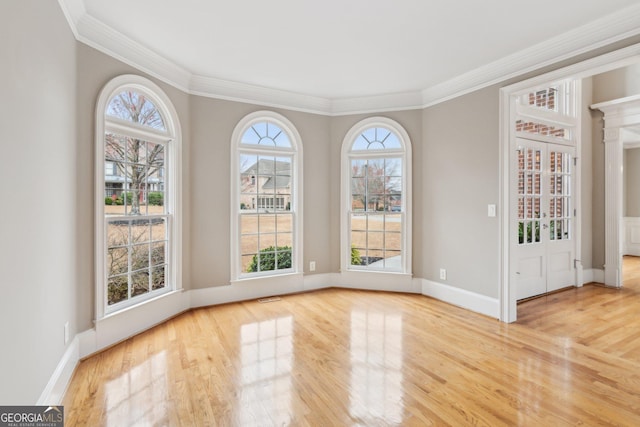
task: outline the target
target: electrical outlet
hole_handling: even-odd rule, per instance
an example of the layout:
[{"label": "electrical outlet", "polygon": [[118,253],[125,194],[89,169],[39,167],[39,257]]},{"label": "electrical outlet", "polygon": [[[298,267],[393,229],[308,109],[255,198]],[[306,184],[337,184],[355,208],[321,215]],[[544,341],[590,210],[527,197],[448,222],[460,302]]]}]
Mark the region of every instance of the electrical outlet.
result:
[{"label": "electrical outlet", "polygon": [[69,322],[67,321],[64,325],[64,342],[65,346],[68,342],[69,340]]},{"label": "electrical outlet", "polygon": [[309,270],[312,272],[316,270],[316,263],[315,261],[311,261],[309,264]]},{"label": "electrical outlet", "polygon": [[447,277],[446,270],[447,269],[442,268],[440,270],[440,279],[442,280],[446,280],[446,275]]}]

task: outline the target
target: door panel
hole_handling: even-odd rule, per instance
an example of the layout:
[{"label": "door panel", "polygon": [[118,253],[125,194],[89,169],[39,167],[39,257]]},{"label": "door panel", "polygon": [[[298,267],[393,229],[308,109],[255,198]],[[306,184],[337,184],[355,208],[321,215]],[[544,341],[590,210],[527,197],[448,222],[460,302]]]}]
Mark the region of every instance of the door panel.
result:
[{"label": "door panel", "polygon": [[516,298],[521,299],[541,294],[575,284],[574,256],[575,252],[575,243],[573,233],[574,222],[573,199],[573,164],[575,148],[521,139],[517,139],[516,171],[511,176],[516,182],[511,204],[513,221],[511,227],[512,237],[511,247],[512,253],[512,278],[516,283]]},{"label": "door panel", "polygon": [[547,151],[549,186],[548,202],[549,208],[549,240],[547,244],[547,254],[549,258],[550,267],[548,271],[547,284],[547,292],[575,285],[575,269],[573,263],[575,247],[575,241],[573,230],[575,220],[573,204],[573,161],[575,149],[571,147],[560,146],[553,144],[547,144]]}]

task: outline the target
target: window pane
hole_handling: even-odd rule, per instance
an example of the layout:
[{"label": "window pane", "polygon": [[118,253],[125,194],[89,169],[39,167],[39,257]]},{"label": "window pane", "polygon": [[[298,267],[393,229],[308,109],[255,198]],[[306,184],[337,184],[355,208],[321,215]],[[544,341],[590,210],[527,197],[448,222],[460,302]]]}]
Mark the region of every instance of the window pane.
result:
[{"label": "window pane", "polygon": [[402,268],[401,259],[401,251],[391,251],[387,250],[385,252],[384,269],[399,270]]},{"label": "window pane", "polygon": [[276,230],[276,215],[272,214],[266,214],[264,215],[260,215],[259,220],[259,233],[274,233]]},{"label": "window pane", "polygon": [[292,215],[283,214],[279,214],[278,216],[277,214],[277,228],[278,232],[291,232],[292,230],[292,219],[293,221]]},{"label": "window pane", "polygon": [[351,162],[351,176],[354,177],[363,177],[365,176],[366,168],[365,169],[366,164],[366,160],[360,159],[353,159]]},{"label": "window pane", "polygon": [[275,251],[262,251],[258,254],[259,260],[259,271],[272,271],[276,269],[276,255]]},{"label": "window pane", "polygon": [[149,283],[150,277],[148,269],[132,273],[131,277],[132,285],[132,296],[135,296],[147,293],[149,292]]},{"label": "window pane", "polygon": [[165,281],[166,265],[156,266],[156,267],[152,268],[151,273],[151,280],[152,290],[160,289],[165,287]]},{"label": "window pane", "polygon": [[107,108],[106,115],[124,120],[144,126],[150,127],[157,130],[166,131],[164,121],[157,107],[148,99],[142,94],[131,90],[127,90],[115,95],[111,100]]},{"label": "window pane", "polygon": [[258,252],[258,236],[254,234],[255,235],[245,235],[241,236],[240,242],[241,248],[241,254],[254,254]]},{"label": "window pane", "polygon": [[113,221],[108,223],[107,228],[107,247],[110,248],[122,246],[127,246],[129,243],[129,221]]},{"label": "window pane", "polygon": [[257,268],[257,253],[255,254],[242,255],[241,260],[241,268],[242,272],[254,272],[258,271]]},{"label": "window pane", "polygon": [[108,279],[107,284],[107,304],[111,305],[128,299],[128,277],[129,276],[125,275],[113,277]]},{"label": "window pane", "polygon": [[376,231],[370,231],[367,236],[368,242],[368,246],[367,246],[369,250],[380,250],[384,249],[384,233]]},{"label": "window pane", "polygon": [[367,229],[370,231],[379,231],[384,230],[384,216],[382,215],[369,215],[368,218],[368,225]]},{"label": "window pane", "polygon": [[351,240],[352,246],[357,248],[360,249],[366,249],[367,245],[367,233],[364,231],[352,231],[351,234]]},{"label": "window pane", "polygon": [[146,244],[134,245],[130,247],[131,265],[131,270],[137,270],[144,269],[149,267],[150,246],[147,242]]},{"label": "window pane", "polygon": [[126,138],[120,135],[115,134],[106,132],[105,135],[105,161],[112,161],[125,162]]},{"label": "window pane", "polygon": [[276,261],[277,259],[277,269],[288,269],[292,267],[292,252],[290,247],[282,247],[278,249],[277,256]]},{"label": "window pane", "polygon": [[402,228],[402,216],[399,214],[388,214],[386,215],[385,216],[385,230],[389,231],[393,231],[400,232]]},{"label": "window pane", "polygon": [[151,233],[151,221],[147,219],[135,219],[130,222],[131,226],[130,233],[131,243],[133,244],[146,242],[150,241]]},{"label": "window pane", "polygon": [[242,235],[250,234],[254,234],[258,232],[258,215],[240,215],[240,231]]},{"label": "window pane", "polygon": [[156,266],[165,263],[166,257],[166,242],[159,242],[151,244],[151,265]]},{"label": "window pane", "polygon": [[351,226],[352,230],[366,230],[367,228],[367,216],[364,214],[352,214],[351,217]]},{"label": "window pane", "polygon": [[282,247],[291,248],[292,246],[292,234],[290,233],[278,233],[277,236],[277,244],[278,248],[284,248]]},{"label": "window pane", "polygon": [[389,232],[389,231],[385,233],[385,248],[388,252],[390,250],[401,251],[401,233],[397,232]]},{"label": "window pane", "polygon": [[156,241],[162,240],[166,240],[168,236],[167,235],[167,228],[166,219],[162,218],[155,218],[150,221],[151,227],[151,240]]},{"label": "window pane", "polygon": [[107,258],[107,275],[110,276],[126,273],[128,272],[128,248],[124,247],[125,248],[118,248],[108,249]]},{"label": "window pane", "polygon": [[275,247],[276,243],[276,237],[275,233],[269,234],[265,234],[261,233],[260,235],[259,242],[259,250],[262,250],[261,251],[266,249]]}]

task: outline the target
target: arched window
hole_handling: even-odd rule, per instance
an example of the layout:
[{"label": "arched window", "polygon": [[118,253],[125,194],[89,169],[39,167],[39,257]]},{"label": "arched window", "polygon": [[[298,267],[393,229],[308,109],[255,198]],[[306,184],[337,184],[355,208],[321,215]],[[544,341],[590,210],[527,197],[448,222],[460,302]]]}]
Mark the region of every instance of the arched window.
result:
[{"label": "arched window", "polygon": [[160,88],[148,80],[138,76],[126,75],[115,78],[105,86],[98,100],[96,127],[96,234],[97,318],[101,317],[180,287],[178,270],[179,258],[179,176],[180,131],[176,113],[168,98]]},{"label": "arched window", "polygon": [[302,148],[299,135],[295,128],[285,117],[272,112],[260,111],[246,116],[236,127],[232,136],[231,165],[232,198],[231,275],[233,280],[287,273],[302,272],[301,218],[302,198],[301,190],[302,184],[301,172]]},{"label": "arched window", "polygon": [[343,142],[342,159],[342,201],[341,240],[342,244],[341,261],[342,271],[379,271],[405,273],[411,273],[411,144],[407,133],[396,121],[380,117],[372,117],[357,123],[347,134]]}]

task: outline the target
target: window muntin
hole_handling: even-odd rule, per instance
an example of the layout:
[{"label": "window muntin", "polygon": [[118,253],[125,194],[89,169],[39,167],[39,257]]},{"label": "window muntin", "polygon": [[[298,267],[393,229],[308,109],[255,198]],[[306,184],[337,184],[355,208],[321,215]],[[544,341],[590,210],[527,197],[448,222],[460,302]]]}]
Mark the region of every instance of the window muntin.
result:
[{"label": "window muntin", "polygon": [[343,241],[343,266],[348,270],[355,270],[405,272],[410,269],[410,257],[407,232],[410,215],[407,210],[410,203],[406,196],[409,185],[407,181],[408,159],[407,147],[409,143],[407,134],[398,124],[390,120],[381,118],[372,118],[364,121],[354,127],[345,139],[343,151],[343,196],[345,211]]},{"label": "window muntin", "polygon": [[392,131],[388,129],[380,127],[373,127],[364,131],[357,137],[352,146],[352,151],[377,150],[402,149],[402,147],[397,135]]},{"label": "window muntin", "polygon": [[300,271],[301,262],[300,229],[300,195],[298,191],[300,179],[298,163],[301,155],[298,135],[293,126],[283,117],[273,112],[256,112],[246,117],[239,123],[234,132],[233,142],[235,147],[232,151],[232,179],[233,185],[232,202],[232,279],[240,279],[296,272]]},{"label": "window muntin", "polygon": [[274,147],[291,148],[291,143],[287,134],[277,125],[265,121],[253,124],[247,130],[242,137],[241,144],[246,145],[257,145],[269,147]]},{"label": "window muntin", "polygon": [[174,229],[178,196],[170,190],[177,188],[175,172],[178,164],[170,162],[178,151],[176,147],[177,139],[174,134],[177,124],[175,112],[166,97],[156,85],[139,76],[121,76],[108,83],[98,101],[97,132],[99,147],[96,154],[97,167],[96,206],[98,217],[96,260],[98,293],[97,312],[98,318],[144,301],[179,287],[176,271],[177,255]]}]

